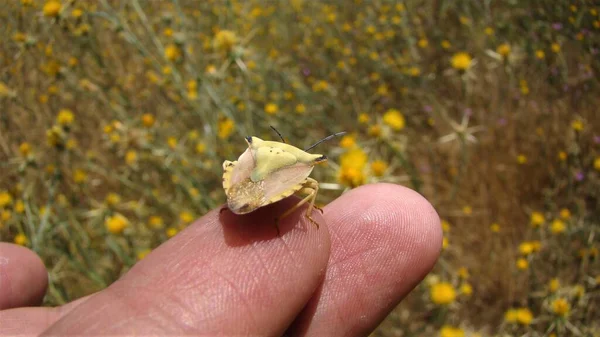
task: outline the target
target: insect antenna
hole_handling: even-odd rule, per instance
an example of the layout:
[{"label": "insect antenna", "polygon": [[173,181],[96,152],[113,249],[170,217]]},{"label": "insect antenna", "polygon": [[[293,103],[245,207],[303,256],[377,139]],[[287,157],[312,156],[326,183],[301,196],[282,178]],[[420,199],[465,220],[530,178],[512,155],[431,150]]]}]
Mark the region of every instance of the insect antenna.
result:
[{"label": "insect antenna", "polygon": [[270,126],[278,135],[284,144],[285,143],[286,143],[284,139],[278,130],[276,129],[272,126]]},{"label": "insect antenna", "polygon": [[326,137],[320,140],[316,143],[304,150],[305,152],[315,147],[323,142],[324,142],[338,136],[346,134],[345,130],[341,132],[339,132]]}]

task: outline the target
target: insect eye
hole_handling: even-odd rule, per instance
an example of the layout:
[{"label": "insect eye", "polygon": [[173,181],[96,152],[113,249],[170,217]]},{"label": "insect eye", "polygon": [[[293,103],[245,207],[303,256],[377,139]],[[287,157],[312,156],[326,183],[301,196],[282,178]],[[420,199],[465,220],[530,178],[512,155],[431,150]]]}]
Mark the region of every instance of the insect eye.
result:
[{"label": "insect eye", "polygon": [[250,136],[249,136],[245,137],[245,138],[248,143],[252,143],[252,137]]}]

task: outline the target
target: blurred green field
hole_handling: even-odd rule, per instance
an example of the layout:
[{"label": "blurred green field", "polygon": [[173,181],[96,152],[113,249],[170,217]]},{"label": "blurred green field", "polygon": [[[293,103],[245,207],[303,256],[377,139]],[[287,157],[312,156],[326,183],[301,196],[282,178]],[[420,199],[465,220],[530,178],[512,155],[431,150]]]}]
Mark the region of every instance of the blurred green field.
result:
[{"label": "blurred green field", "polygon": [[6,2],[0,16],[0,240],[30,247],[42,257],[50,273],[50,287],[44,303],[57,306],[106,287],[152,250],[200,216],[226,200],[221,186],[222,160],[236,158],[245,148],[244,136],[278,139],[269,126],[277,128],[290,142],[302,148],[333,132],[348,131],[347,135],[319,147],[331,160],[312,175],[323,184],[317,202],[323,204],[355,186],[382,181],[401,184],[421,192],[435,207],[443,220],[444,250],[436,268],[382,324],[372,336],[600,336],[600,82],[600,5],[591,1],[516,0],[450,1],[310,1],[306,0],[118,1],[17,0]]}]

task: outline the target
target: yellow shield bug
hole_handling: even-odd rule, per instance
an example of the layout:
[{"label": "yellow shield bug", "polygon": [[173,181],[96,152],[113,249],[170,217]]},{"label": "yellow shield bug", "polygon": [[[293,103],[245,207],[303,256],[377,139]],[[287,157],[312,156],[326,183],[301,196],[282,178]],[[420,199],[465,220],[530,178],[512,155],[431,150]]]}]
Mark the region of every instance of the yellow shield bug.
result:
[{"label": "yellow shield bug", "polygon": [[256,137],[245,137],[248,147],[236,161],[223,161],[223,186],[227,199],[227,206],[234,214],[245,214],[288,197],[295,193],[301,193],[307,196],[274,220],[279,235],[278,221],[287,216],[306,203],[310,203],[304,216],[318,228],[318,224],[311,216],[319,186],[318,182],[309,176],[316,164],[325,162],[328,158],[324,155],[306,152],[321,143],[334,137],[344,134],[345,132],[336,133],[325,138],[304,150],[285,143],[283,137],[273,128],[281,138],[282,142],[266,141]]}]

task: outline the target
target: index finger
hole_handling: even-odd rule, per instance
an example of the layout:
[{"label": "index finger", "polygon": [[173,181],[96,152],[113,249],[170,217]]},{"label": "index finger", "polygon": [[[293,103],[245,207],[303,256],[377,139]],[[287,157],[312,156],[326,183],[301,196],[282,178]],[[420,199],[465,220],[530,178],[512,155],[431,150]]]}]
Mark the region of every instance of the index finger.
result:
[{"label": "index finger", "polygon": [[312,214],[322,226],[317,230],[305,218],[301,208],[281,221],[281,237],[277,236],[274,226],[274,215],[279,215],[299,201],[291,198],[243,216],[236,216],[228,211],[221,213],[214,210],[162,245],[137,264],[123,277],[108,288],[85,301],[56,323],[46,332],[55,334],[67,331],[71,334],[115,334],[140,333],[179,334],[190,333],[212,335],[272,335],[281,334],[301,310],[322,280],[329,255],[330,244],[328,231],[320,214]]}]

